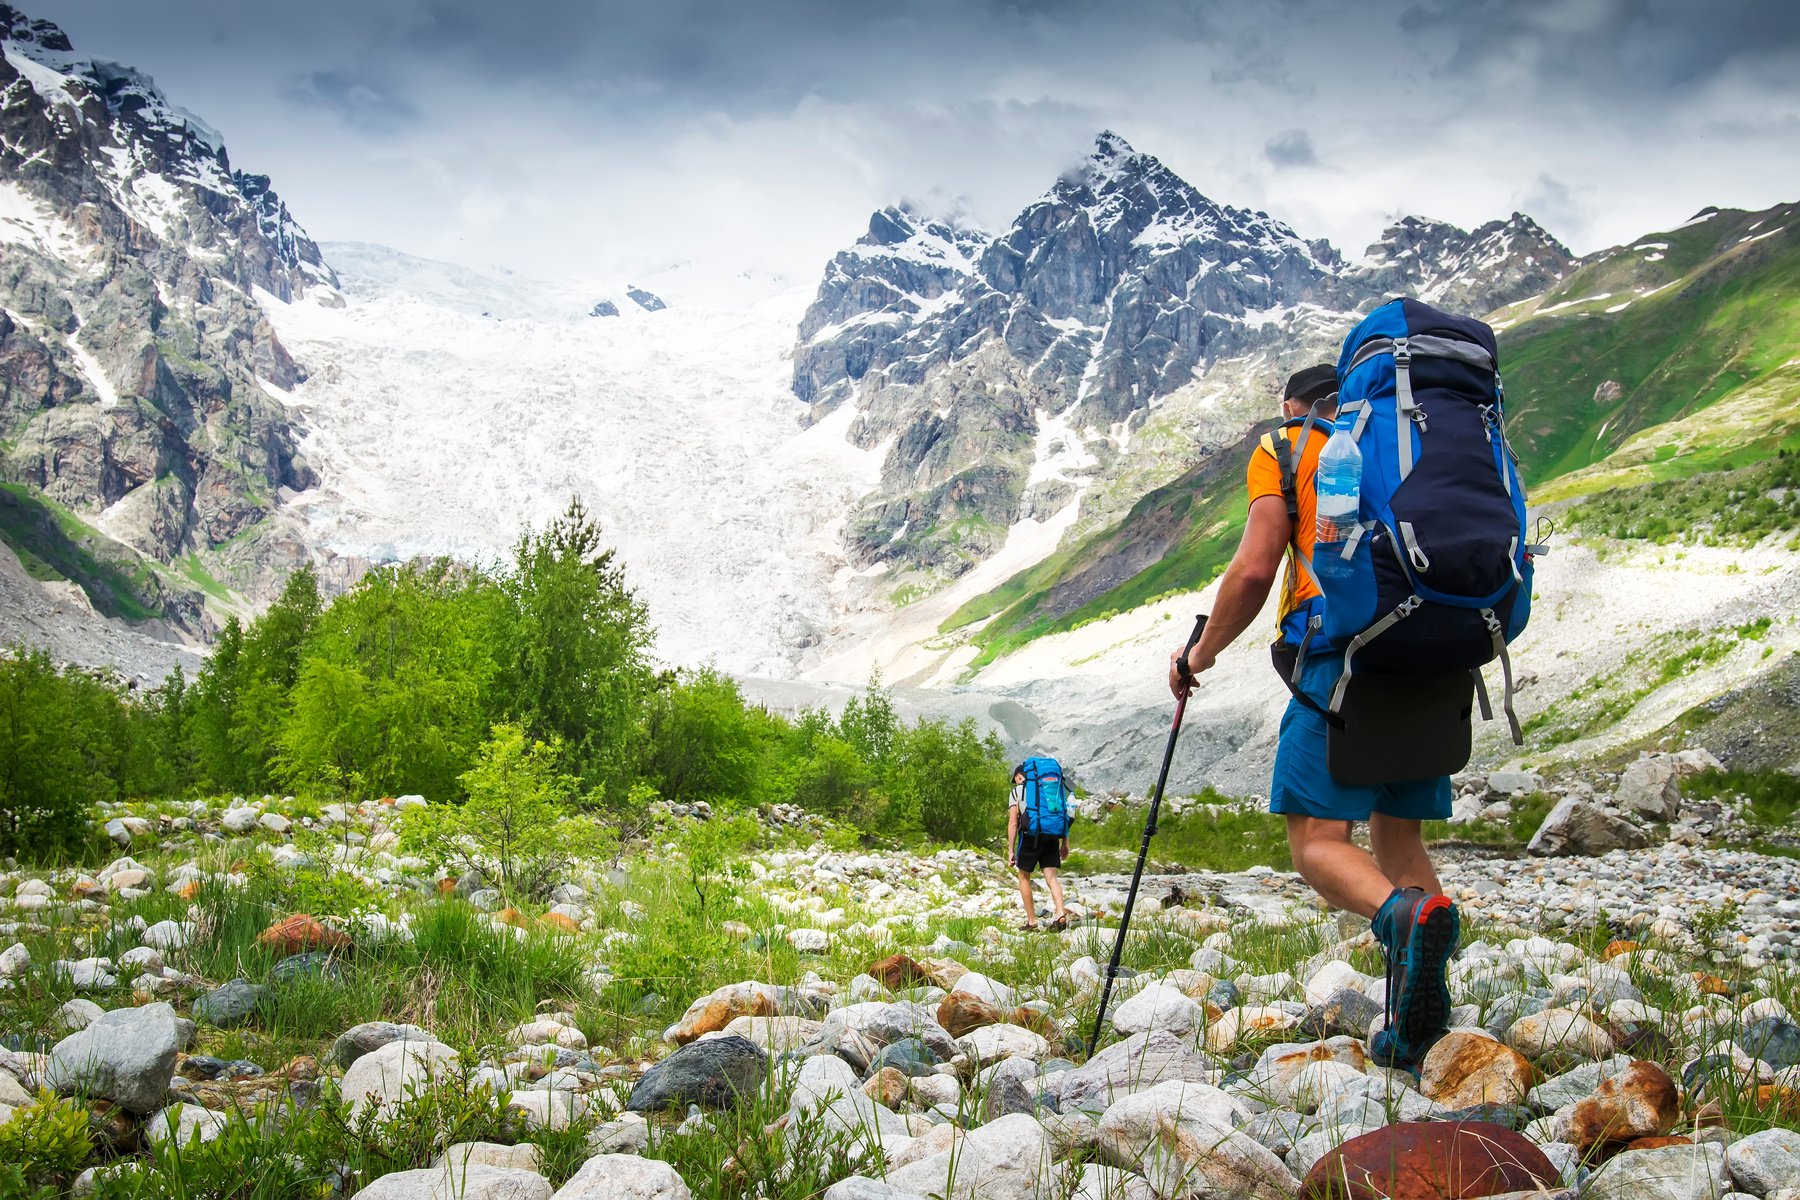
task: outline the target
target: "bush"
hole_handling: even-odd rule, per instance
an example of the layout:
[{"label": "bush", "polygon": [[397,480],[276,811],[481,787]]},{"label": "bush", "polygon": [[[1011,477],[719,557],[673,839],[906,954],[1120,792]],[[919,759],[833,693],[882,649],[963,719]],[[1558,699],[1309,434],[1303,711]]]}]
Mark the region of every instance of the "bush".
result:
[{"label": "bush", "polygon": [[0,1195],[10,1196],[57,1195],[61,1193],[54,1185],[68,1183],[82,1168],[91,1153],[86,1110],[76,1102],[57,1098],[46,1091],[29,1104],[19,1107],[10,1120],[0,1124]]},{"label": "bush", "polygon": [[996,737],[979,737],[972,717],[955,726],[932,720],[922,720],[914,726],[900,729],[895,737],[888,787],[897,816],[904,814],[906,824],[940,840],[983,844],[997,838],[1004,828],[1006,802],[1010,786],[1010,766]]},{"label": "bush", "polygon": [[648,701],[644,775],[662,796],[672,800],[752,798],[759,788],[766,743],[779,735],[765,715],[746,706],[734,680],[709,667],[670,680]]},{"label": "bush", "polygon": [[591,817],[577,813],[568,801],[576,782],[556,769],[561,747],[528,741],[518,725],[499,725],[482,747],[478,763],[459,778],[469,797],[462,805],[440,804],[407,810],[400,825],[404,844],[441,861],[459,863],[493,878],[510,898],[542,896],[559,881],[557,877],[574,860],[605,852],[607,832]]},{"label": "bush", "polygon": [[0,651],[0,853],[43,856],[67,853],[82,845],[89,833],[88,805],[136,794],[155,784],[163,748],[158,743],[165,726],[156,709],[128,701],[116,683],[92,677],[75,668],[59,670],[46,654],[20,646]]}]

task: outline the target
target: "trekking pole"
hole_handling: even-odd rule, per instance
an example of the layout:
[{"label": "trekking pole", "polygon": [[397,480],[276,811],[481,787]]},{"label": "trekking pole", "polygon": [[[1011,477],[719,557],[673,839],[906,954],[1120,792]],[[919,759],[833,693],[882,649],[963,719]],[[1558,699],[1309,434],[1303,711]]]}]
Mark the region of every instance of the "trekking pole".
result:
[{"label": "trekking pole", "polygon": [[1156,821],[1193,677],[1188,674],[1187,657],[1200,638],[1206,625],[1207,615],[1197,616],[1195,627],[1183,650],[1179,673],[1186,684],[1178,699],[1161,767],[1151,799],[1140,848],[1105,977],[1099,1008],[1088,1046],[1089,1058],[1094,1055],[1103,1024],[1151,840],[1156,832]]}]

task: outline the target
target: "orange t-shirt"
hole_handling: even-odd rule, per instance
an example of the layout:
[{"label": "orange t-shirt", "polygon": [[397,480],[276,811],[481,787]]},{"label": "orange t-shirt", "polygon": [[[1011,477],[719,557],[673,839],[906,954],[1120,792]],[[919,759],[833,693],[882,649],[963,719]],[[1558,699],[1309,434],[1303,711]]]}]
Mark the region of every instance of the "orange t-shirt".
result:
[{"label": "orange t-shirt", "polygon": [[[1288,437],[1291,446],[1304,435],[1304,449],[1294,456],[1296,497],[1298,513],[1297,526],[1290,544],[1279,613],[1282,620],[1319,592],[1310,578],[1299,571],[1294,561],[1294,543],[1310,557],[1315,535],[1315,479],[1319,455],[1329,437],[1330,427],[1298,426],[1274,431],[1270,436],[1275,438]],[[1248,496],[1251,505],[1264,496],[1282,497],[1279,466],[1273,454],[1260,442],[1251,455],[1247,471]]]}]

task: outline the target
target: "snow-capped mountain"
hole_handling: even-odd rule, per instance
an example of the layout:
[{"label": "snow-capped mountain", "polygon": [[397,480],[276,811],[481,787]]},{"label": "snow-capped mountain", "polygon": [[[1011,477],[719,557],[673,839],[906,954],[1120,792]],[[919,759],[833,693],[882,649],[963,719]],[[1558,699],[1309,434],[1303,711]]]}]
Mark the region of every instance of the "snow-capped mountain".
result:
[{"label": "snow-capped mountain", "polygon": [[[256,296],[332,295],[336,279],[264,177],[235,171],[216,132],[166,99],[149,77],[129,68],[78,56],[61,29],[0,4],[0,244],[6,267],[0,278],[0,373],[5,385],[0,417],[5,476],[62,505],[118,543],[102,553],[140,553],[162,564],[193,552],[222,553],[245,572],[292,563],[287,551],[271,553],[252,533],[274,512],[281,494],[316,482],[302,457],[281,396],[303,376],[263,315]],[[159,576],[138,599],[175,617],[193,616],[198,594]]]},{"label": "snow-capped mountain", "polygon": [[1444,222],[1408,216],[1388,228],[1357,263],[1344,272],[1345,298],[1358,305],[1371,296],[1409,295],[1458,312],[1487,313],[1525,297],[1543,293],[1574,268],[1577,259],[1529,216],[1515,212],[1509,219],[1490,221],[1470,233]]},{"label": "snow-capped mountain", "polygon": [[[849,524],[850,553],[861,563],[890,568],[894,588],[935,587],[998,551],[1019,521],[1044,521],[1078,500],[1088,524],[1194,464],[1204,446],[1233,443],[1270,394],[1270,376],[1323,356],[1360,310],[1402,290],[1480,312],[1540,291],[1570,268],[1570,254],[1522,214],[1468,233],[1436,221],[1403,220],[1353,267],[1324,241],[1308,241],[1269,215],[1219,204],[1112,132],[1103,132],[1090,155],[995,236],[892,208],[876,212],[863,239],[834,258],[801,325],[794,357],[794,390],[815,419],[846,404],[855,408],[851,439],[884,457],[882,482]],[[1168,422],[1177,417],[1198,440],[1169,437]]]}]

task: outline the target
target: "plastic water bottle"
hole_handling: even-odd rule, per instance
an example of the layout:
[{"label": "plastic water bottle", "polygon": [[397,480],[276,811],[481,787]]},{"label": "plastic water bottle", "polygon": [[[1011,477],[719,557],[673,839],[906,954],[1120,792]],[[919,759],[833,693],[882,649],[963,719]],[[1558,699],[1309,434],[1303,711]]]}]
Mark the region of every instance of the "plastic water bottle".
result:
[{"label": "plastic water bottle", "polygon": [[1362,458],[1355,439],[1343,424],[1338,424],[1320,454],[1316,472],[1315,547],[1346,542],[1357,522],[1360,498]]}]

